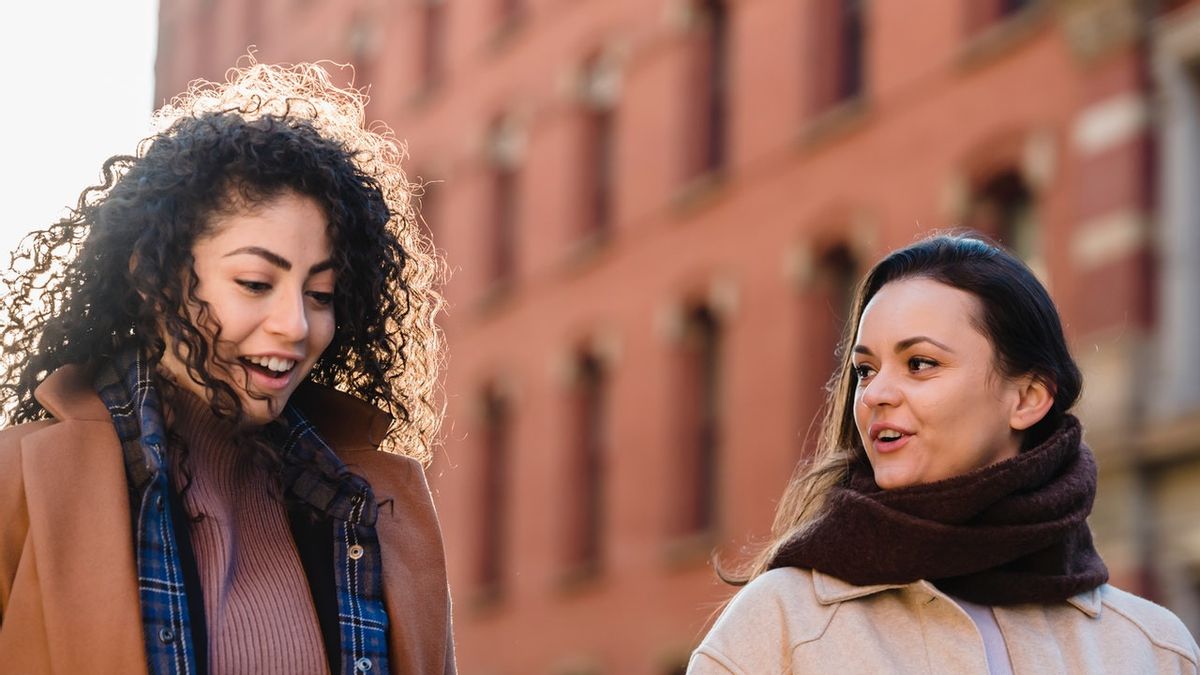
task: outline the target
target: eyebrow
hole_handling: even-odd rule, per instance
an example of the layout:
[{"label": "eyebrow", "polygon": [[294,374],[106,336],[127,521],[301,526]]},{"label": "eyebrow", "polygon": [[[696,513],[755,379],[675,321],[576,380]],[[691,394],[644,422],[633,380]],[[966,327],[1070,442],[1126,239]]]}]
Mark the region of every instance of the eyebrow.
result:
[{"label": "eyebrow", "polygon": [[[292,263],[288,260],[280,255],[262,247],[254,246],[245,246],[234,250],[226,254],[222,257],[228,257],[245,254],[258,256],[275,266],[285,271],[290,271],[292,268]],[[314,275],[320,272],[333,268],[334,264],[333,259],[326,259],[310,267],[309,272],[309,276]]]},{"label": "eyebrow", "polygon": [[[919,343],[929,343],[943,350],[952,353],[956,351],[942,343],[927,336],[914,336],[897,342],[893,352],[899,353]],[[874,356],[874,354],[869,348],[864,345],[859,344],[854,346],[853,351],[855,353]]]}]

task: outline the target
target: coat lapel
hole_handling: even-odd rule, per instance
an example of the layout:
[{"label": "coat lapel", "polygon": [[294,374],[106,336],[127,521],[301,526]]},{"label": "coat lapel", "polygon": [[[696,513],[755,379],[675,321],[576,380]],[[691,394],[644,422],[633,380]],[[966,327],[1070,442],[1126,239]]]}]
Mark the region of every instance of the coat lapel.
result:
[{"label": "coat lapel", "polygon": [[43,604],[46,639],[56,672],[106,672],[143,673],[147,670],[135,571],[132,530],[123,457],[119,440],[106,408],[91,388],[91,372],[83,366],[67,365],[50,374],[34,393],[40,403],[59,421],[22,439],[22,467],[30,525],[29,532]]},{"label": "coat lapel", "polygon": [[46,641],[55,672],[146,672],[146,666],[132,546],[132,535],[123,462],[119,444],[112,423],[68,420],[31,434],[22,440],[22,465],[30,525],[29,534],[42,601]]},{"label": "coat lapel", "polygon": [[341,456],[351,470],[367,478],[380,505],[376,527],[383,563],[385,605],[388,613],[390,671],[400,673],[454,673],[450,619],[450,604],[444,555],[437,518],[421,465],[410,458],[372,450],[346,452]]}]

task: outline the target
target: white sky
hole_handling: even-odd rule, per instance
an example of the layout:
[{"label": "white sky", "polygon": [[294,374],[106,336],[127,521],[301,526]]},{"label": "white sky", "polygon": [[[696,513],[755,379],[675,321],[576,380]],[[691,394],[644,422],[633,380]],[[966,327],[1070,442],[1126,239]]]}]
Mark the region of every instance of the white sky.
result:
[{"label": "white sky", "polygon": [[43,227],[64,214],[83,188],[97,181],[102,161],[113,154],[132,153],[138,140],[149,133],[149,117],[153,109],[153,70],[156,46],[157,0],[37,0],[7,3],[0,13],[0,60],[5,72],[0,91],[0,143],[5,147],[0,165],[0,264],[8,265],[8,253],[26,232]]}]

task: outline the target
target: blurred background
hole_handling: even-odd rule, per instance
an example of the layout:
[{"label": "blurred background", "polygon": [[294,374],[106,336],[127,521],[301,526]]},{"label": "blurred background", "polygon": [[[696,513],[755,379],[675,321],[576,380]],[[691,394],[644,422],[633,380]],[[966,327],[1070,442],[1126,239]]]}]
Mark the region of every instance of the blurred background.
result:
[{"label": "blurred background", "polygon": [[710,555],[735,564],[762,542],[790,470],[808,449],[854,283],[884,253],[940,228],[965,225],[1010,245],[1035,269],[1057,300],[1086,382],[1080,413],[1101,465],[1099,493],[1091,523],[1114,584],[1167,605],[1200,634],[1200,299],[1200,0],[159,0],[154,102],[161,103],[198,76],[217,80],[253,44],[260,62],[330,59],[354,65],[354,84],[370,89],[369,118],[387,123],[408,144],[410,177],[427,183],[421,212],[450,266],[446,441],[429,473],[446,538],[460,666],[463,673],[679,674],[716,608],[733,590],[716,580]]}]

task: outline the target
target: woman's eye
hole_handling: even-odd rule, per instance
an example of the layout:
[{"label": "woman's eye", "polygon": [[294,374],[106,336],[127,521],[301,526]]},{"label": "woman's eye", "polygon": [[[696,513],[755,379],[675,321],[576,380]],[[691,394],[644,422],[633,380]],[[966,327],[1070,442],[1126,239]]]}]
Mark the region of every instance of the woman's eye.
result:
[{"label": "woman's eye", "polygon": [[853,366],[853,370],[859,382],[869,379],[874,373],[874,368],[869,365],[863,364]]},{"label": "woman's eye", "polygon": [[913,357],[908,360],[908,365],[911,371],[918,372],[932,368],[936,366],[937,362],[931,359],[923,357]]},{"label": "woman's eye", "polygon": [[334,297],[332,293],[311,291],[308,294],[316,303],[322,306],[328,306],[333,303]]},{"label": "woman's eye", "polygon": [[238,279],[236,283],[251,292],[256,294],[265,292],[270,290],[271,286],[269,283]]}]

